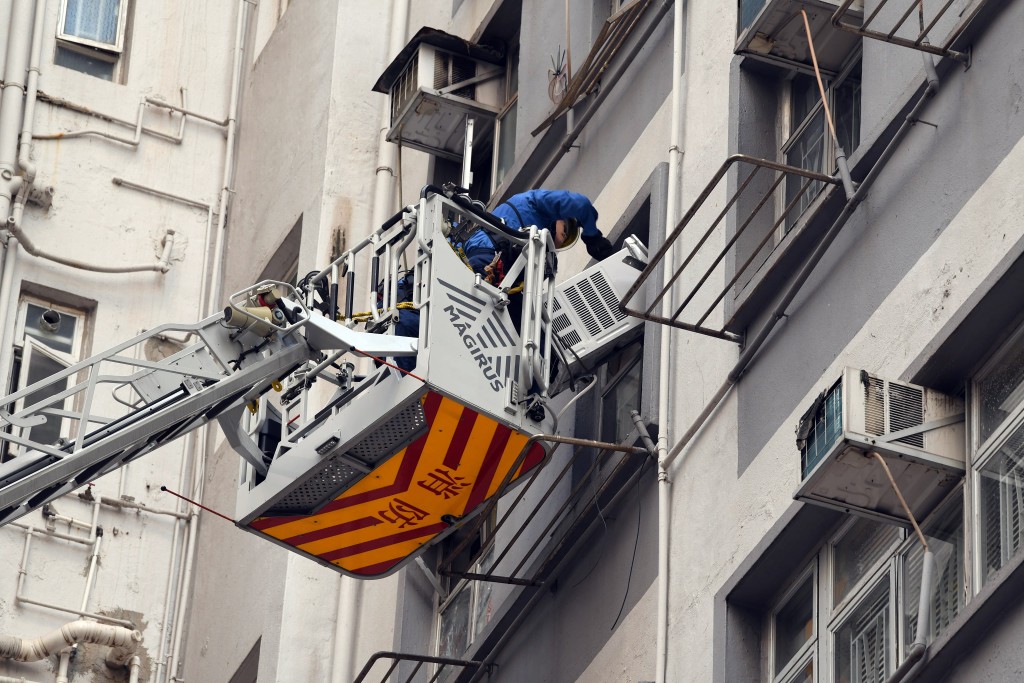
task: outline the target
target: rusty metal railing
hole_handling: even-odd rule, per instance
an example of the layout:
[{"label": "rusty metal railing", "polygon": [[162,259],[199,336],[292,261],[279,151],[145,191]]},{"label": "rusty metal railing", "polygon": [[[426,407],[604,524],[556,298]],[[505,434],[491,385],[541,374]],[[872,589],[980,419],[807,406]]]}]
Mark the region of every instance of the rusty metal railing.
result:
[{"label": "rusty metal railing", "polygon": [[[934,15],[927,20],[924,15],[924,4],[922,0],[902,0],[908,4],[893,25],[887,28],[873,28],[872,25],[889,3],[889,0],[879,0],[873,10],[860,24],[850,23],[847,13],[856,0],[846,0],[832,15],[831,23],[837,28],[864,37],[882,41],[957,60],[969,64],[970,52],[955,50],[951,47],[960,37],[963,31],[986,4],[987,0],[980,0],[976,2],[967,18],[960,22],[958,28],[950,33],[943,43],[934,45],[930,43],[928,36],[953,5],[955,0],[946,0]],[[918,30],[915,36],[912,28],[905,28],[916,8],[918,16]],[[901,11],[898,6],[893,13]]]},{"label": "rusty metal railing", "polygon": [[[727,295],[765,254],[770,241],[782,234],[789,221],[803,211],[805,198],[811,198],[823,184],[841,185],[841,180],[826,175],[760,158],[737,154],[729,157],[717,171],[624,297],[620,305],[624,312],[642,319],[738,343],[742,342],[742,335],[706,325],[707,320]],[[647,308],[631,308],[634,297],[660,266],[694,220],[698,216],[711,195],[734,166],[740,167],[737,188],[671,275],[654,295],[647,298]],[[673,310],[654,313],[684,275],[691,275],[692,286]],[[742,244],[748,257],[730,273],[724,269],[735,264],[726,261],[727,255],[753,229],[756,245]],[[718,228],[726,230],[726,218],[736,209],[736,228],[731,236],[724,235],[724,246],[714,252],[708,241]],[[786,197],[787,179],[799,181],[799,188],[780,209],[779,197]],[[721,289],[708,290],[714,273],[722,274],[716,281],[726,282]],[[743,174],[743,167],[752,167],[749,173]]]},{"label": "rusty metal railing", "polygon": [[402,662],[411,662],[415,664],[407,677],[396,679],[391,683],[411,683],[422,668],[424,664],[433,664],[437,666],[432,676],[428,679],[428,683],[434,683],[441,680],[442,676],[457,670],[465,672],[474,672],[485,666],[483,662],[472,660],[464,660],[442,657],[382,651],[372,655],[353,682],[360,683],[371,680],[367,678],[378,662],[390,660],[390,665],[379,679],[373,679],[384,683],[394,674]]}]

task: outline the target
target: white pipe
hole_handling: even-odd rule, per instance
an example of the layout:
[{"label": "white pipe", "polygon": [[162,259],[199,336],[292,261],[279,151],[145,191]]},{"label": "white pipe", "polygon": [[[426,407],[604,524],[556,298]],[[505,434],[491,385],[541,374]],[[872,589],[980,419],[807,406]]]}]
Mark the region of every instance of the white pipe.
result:
[{"label": "white pipe", "polygon": [[[159,652],[153,663],[151,680],[157,683],[163,680],[168,645],[173,629],[169,622],[176,586],[181,585],[177,581],[179,574],[176,568],[180,569],[184,558],[179,556],[182,537],[186,529],[184,521],[190,516],[182,511],[184,502],[177,498],[177,505],[175,525],[172,536],[172,548],[169,560],[165,590],[164,610],[161,622],[161,632]],[[190,453],[195,459],[196,432],[192,431],[186,438],[186,444],[179,468],[177,486],[179,491],[184,488]]]},{"label": "white pipe", "polygon": [[137,655],[133,655],[129,664],[129,679],[128,683],[138,683],[139,673],[141,666],[141,658]]},{"label": "white pipe", "polygon": [[[214,236],[215,243],[208,305],[210,312],[216,306],[221,294],[222,263],[226,241],[225,231],[234,169],[234,153],[237,131],[237,117],[242,66],[245,49],[245,24],[248,13],[248,0],[239,0],[237,11],[229,101],[225,150],[217,227]],[[169,663],[165,674],[169,680],[178,680],[178,668],[183,632],[183,622],[188,610],[194,559],[195,542],[198,532],[199,514],[193,510],[187,523],[186,531],[188,540],[183,558],[184,569],[176,596],[177,606],[174,628],[174,642]],[[194,454],[193,489],[193,498],[201,503],[205,458],[211,426],[201,429],[199,436],[199,446]]]},{"label": "white pipe", "polygon": [[37,683],[37,682],[21,677],[17,678],[5,676],[0,676],[0,683]]},{"label": "white pipe", "polygon": [[[665,459],[668,451],[668,437],[672,416],[670,408],[670,373],[662,373],[659,383],[658,406],[658,537],[657,633],[656,642],[656,683],[665,683],[667,679],[668,649],[668,632],[671,502],[672,484]],[[665,239],[669,239],[679,218],[681,164],[683,139],[681,121],[685,89],[683,81],[684,19],[684,0],[677,0],[674,4],[671,112],[669,158],[669,172],[666,214]],[[673,334],[671,326],[662,326],[659,367],[671,368]],[[669,287],[674,272],[674,248],[666,253],[663,271],[663,286]],[[671,311],[673,297],[670,290],[663,301],[664,310]]]},{"label": "white pipe", "polygon": [[65,624],[60,628],[36,639],[24,639],[14,636],[0,635],[0,659],[4,658],[22,662],[39,661],[59,652],[65,647],[79,643],[89,643],[112,647],[106,658],[107,665],[118,667],[126,666],[142,640],[141,631],[110,625],[80,620]]},{"label": "white pipe", "polygon": [[220,297],[223,258],[226,240],[224,236],[234,170],[234,152],[237,129],[237,116],[242,63],[245,48],[244,39],[244,27],[248,6],[248,0],[239,0],[237,15],[229,109],[227,120],[227,135],[223,169],[217,228],[215,232],[215,249],[211,282],[211,291],[212,295],[210,305],[214,306]]},{"label": "white pipe", "polygon": [[[170,134],[141,125],[141,133],[179,145],[183,140],[186,118],[192,117],[213,123],[222,127],[226,125],[226,121],[220,122],[208,116],[186,109],[185,89],[181,88],[180,93],[182,105],[178,107],[156,97],[145,97],[137,110],[137,120],[133,122],[100,112],[68,100],[52,96],[44,92],[39,92],[39,99],[53,106],[63,108],[97,118],[101,120],[138,130],[141,122],[141,116],[145,106],[149,105],[184,114],[180,120],[177,134]],[[135,146],[134,137],[129,139],[111,135],[101,131],[85,130],[59,133],[42,133],[34,136],[35,139],[52,140],[89,135],[97,135]]]},{"label": "white pipe", "polygon": [[[14,176],[17,159],[18,135],[23,113],[23,99],[31,46],[33,10],[34,0],[12,0],[7,45],[3,87],[0,93],[0,228],[5,228],[10,215],[13,196],[21,187],[22,179]],[[14,287],[17,246],[17,239],[8,237],[2,277],[0,286],[0,349],[10,349],[13,343],[14,326],[11,319],[12,301],[15,296]],[[5,385],[10,368],[10,353],[0,353],[0,387]]]},{"label": "white pipe", "polygon": [[69,683],[69,677],[68,673],[70,661],[73,650],[70,648],[64,648],[60,653],[60,657],[58,671],[56,677],[55,683]]}]

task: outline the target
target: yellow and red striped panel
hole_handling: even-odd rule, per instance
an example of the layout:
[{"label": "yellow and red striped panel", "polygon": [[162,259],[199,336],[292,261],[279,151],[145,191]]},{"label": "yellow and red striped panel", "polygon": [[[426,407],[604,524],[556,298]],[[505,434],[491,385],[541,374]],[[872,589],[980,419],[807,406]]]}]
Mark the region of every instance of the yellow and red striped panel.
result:
[{"label": "yellow and red striped panel", "polygon": [[[527,442],[528,437],[437,393],[429,392],[422,399],[429,432],[376,468],[313,516],[261,517],[248,524],[250,528],[339,567],[345,573],[370,578],[390,573],[404,560],[448,527],[441,519],[444,515],[464,517],[495,494]],[[542,463],[547,452],[539,442],[533,445],[510,481],[514,481]]]}]

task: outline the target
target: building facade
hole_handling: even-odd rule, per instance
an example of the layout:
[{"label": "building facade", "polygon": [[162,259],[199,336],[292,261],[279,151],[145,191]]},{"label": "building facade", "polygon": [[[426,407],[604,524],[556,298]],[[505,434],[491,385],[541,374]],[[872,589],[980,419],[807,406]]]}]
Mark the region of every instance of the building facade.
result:
[{"label": "building facade", "polygon": [[[1021,520],[1022,315],[1015,296],[1024,266],[1017,179],[1024,173],[1020,30],[1024,6],[1010,0],[802,0],[541,2],[537,0],[260,1],[217,4],[0,0],[0,29],[8,39],[0,114],[1,201],[10,216],[3,262],[1,371],[6,393],[157,324],[216,313],[227,295],[263,278],[294,281],[341,256],[430,186],[459,183],[488,208],[531,188],[570,189],[592,198],[603,233],[618,246],[632,235],[648,247],[648,263],[616,312],[644,320],[643,332],[550,402],[563,438],[545,468],[388,578],[358,582],[282,549],[160,490],[189,492],[212,510],[233,511],[241,462],[216,429],[198,431],[0,530],[0,633],[32,638],[79,617],[141,631],[137,672],[107,668],[98,644],[24,664],[0,660],[0,680],[299,681],[698,681],[839,682],[1016,680],[1024,663],[1018,646]],[[421,106],[399,87],[416,58],[438,67]],[[415,128],[447,101],[463,107],[433,139]],[[564,283],[592,262],[580,247],[559,255],[558,279]],[[137,353],[155,361],[183,347],[170,337]],[[126,264],[142,264],[138,272],[97,272]]]}]

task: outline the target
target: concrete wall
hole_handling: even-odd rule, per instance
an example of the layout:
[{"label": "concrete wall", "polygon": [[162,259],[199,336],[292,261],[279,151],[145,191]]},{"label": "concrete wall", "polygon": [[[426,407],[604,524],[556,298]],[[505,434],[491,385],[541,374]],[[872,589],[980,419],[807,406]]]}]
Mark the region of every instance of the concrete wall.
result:
[{"label": "concrete wall", "polygon": [[[48,210],[29,206],[22,227],[33,242],[47,252],[100,265],[155,264],[164,232],[173,228],[176,240],[170,272],[113,275],[83,272],[19,252],[14,273],[14,292],[31,291],[58,303],[90,302],[84,358],[163,322],[192,322],[201,317],[199,296],[207,275],[207,211],[113,184],[114,176],[211,205],[217,204],[225,145],[222,127],[189,118],[179,144],[144,133],[136,147],[92,135],[35,141],[32,157],[38,168],[36,185],[54,187],[54,203]],[[214,6],[134,4],[130,17],[129,63],[123,85],[109,82],[52,64],[59,3],[46,1],[42,58],[39,86],[44,96],[35,111],[35,135],[101,131],[131,140],[141,100],[150,95],[181,106],[183,89],[187,108],[218,120],[226,117],[236,2]],[[162,642],[171,636],[165,609],[175,596],[166,594],[169,578],[177,578],[181,552],[172,553],[175,518],[102,506],[97,521],[104,531],[94,585],[85,610],[131,620],[143,633],[141,680],[151,680]],[[81,609],[89,560],[86,546],[37,536],[31,545],[24,585],[25,596],[74,610]],[[77,618],[71,613],[15,602],[25,532],[11,525],[0,529],[0,634],[35,638]],[[179,471],[189,443],[183,440],[93,483],[92,495],[116,498],[119,492],[156,509],[175,510],[178,501],[160,490],[161,485],[180,490]],[[74,681],[124,680],[126,672],[109,670],[102,662],[106,648],[84,644],[70,667]],[[53,675],[57,659],[31,663],[0,662],[0,675],[44,681]],[[181,116],[156,108],[145,109],[144,127],[176,136]],[[60,514],[89,521],[93,507],[72,494],[53,503]],[[84,537],[89,532],[58,523],[56,531]],[[43,519],[38,511],[20,520],[42,529]],[[10,15],[11,0],[0,1],[0,16]],[[88,116],[58,99],[96,113]],[[110,121],[110,116],[129,122],[125,125]],[[9,348],[0,352],[9,361]]]}]

